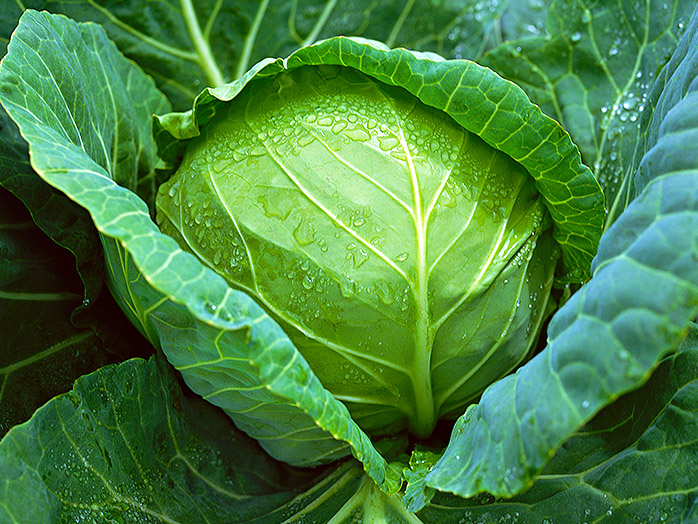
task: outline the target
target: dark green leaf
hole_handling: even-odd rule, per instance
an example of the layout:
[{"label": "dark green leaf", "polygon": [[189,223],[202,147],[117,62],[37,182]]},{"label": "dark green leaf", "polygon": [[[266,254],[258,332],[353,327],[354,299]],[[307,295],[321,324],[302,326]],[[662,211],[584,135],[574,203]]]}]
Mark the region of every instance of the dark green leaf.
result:
[{"label": "dark green leaf", "polygon": [[21,203],[4,190],[0,191],[0,320],[0,437],[14,425],[26,421],[36,409],[54,396],[69,390],[76,378],[106,364],[148,349],[149,345],[135,337],[135,331],[120,314],[108,292],[103,293],[93,306],[81,314],[77,326],[71,322],[74,309],[83,302],[83,286],[77,275],[73,256],[46,237],[34,224]]},{"label": "dark green leaf", "polygon": [[20,135],[16,125],[2,108],[0,108],[0,185],[11,191],[16,197],[20,198],[31,211],[31,219],[47,235],[58,244],[73,253],[84,289],[82,293],[86,305],[97,298],[103,283],[103,256],[99,239],[88,213],[73,202],[63,194],[47,185],[32,169],[29,163],[27,144]]},{"label": "dark green leaf", "polygon": [[159,523],[164,522],[250,522],[291,501],[307,483],[321,474],[313,472],[298,472],[282,466],[270,459],[254,441],[243,435],[213,407],[196,398],[185,397],[171,372],[161,359],[142,360],[134,358],[119,365],[108,366],[77,380],[73,390],[56,398],[40,409],[29,422],[10,431],[0,443],[0,523],[79,522]]},{"label": "dark green leaf", "polygon": [[698,328],[695,324],[677,353],[663,360],[648,382],[641,388],[624,396],[602,411],[568,440],[545,468],[530,489],[512,499],[500,500],[485,496],[466,500],[438,493],[432,504],[418,514],[425,524],[478,524],[483,522],[529,524],[577,524],[581,523],[620,524],[658,523],[677,524],[693,522],[698,515],[698,374]]},{"label": "dark green leaf", "polygon": [[[136,0],[71,0],[32,0],[23,6],[64,14],[78,21],[92,21],[102,25],[121,50],[153,77],[179,111],[189,108],[195,96],[206,86],[215,86],[239,78],[251,65],[268,56],[286,56],[299,47],[336,35],[360,36],[384,41],[389,45],[436,52],[450,58],[479,58],[484,51],[506,39],[541,33],[548,0],[481,2],[464,2],[460,0],[293,0],[250,0],[243,2],[231,0],[168,0],[144,3]],[[0,37],[7,40],[21,13],[20,3],[0,13]]]},{"label": "dark green leaf", "polygon": [[[666,173],[679,172],[698,169],[698,154],[678,154],[674,152],[687,152],[695,150],[695,144],[698,140],[698,86],[695,81],[698,76],[698,6],[686,33],[666,67],[660,73],[649,95],[647,110],[643,114],[640,124],[643,133],[639,140],[633,168],[635,175],[632,187],[632,197],[639,193],[651,180]],[[643,156],[643,152],[649,150],[648,154]]]},{"label": "dark green leaf", "polygon": [[385,496],[355,462],[346,462],[330,469],[297,470],[272,460],[254,441],[240,432],[219,410],[195,396],[185,396],[163,358],[135,359],[103,368],[78,380],[73,390],[50,401],[36,413],[28,423],[14,428],[0,443],[0,523],[29,524],[48,522],[138,523],[279,524],[301,523],[312,524],[367,522],[384,522],[388,524],[417,524],[421,522],[403,507],[397,495]]},{"label": "dark green leaf", "polygon": [[630,201],[630,179],[633,175],[632,162],[638,140],[644,132],[640,124],[640,116],[650,105],[647,97],[656,75],[672,54],[696,6],[694,2],[678,0],[659,2],[648,0],[626,0],[615,2],[570,0],[554,2],[548,14],[547,27],[551,36],[523,40],[505,44],[493,50],[483,59],[483,63],[524,88],[532,100],[567,129],[580,149],[585,163],[592,167],[604,190],[609,211],[608,223],[614,221]]}]

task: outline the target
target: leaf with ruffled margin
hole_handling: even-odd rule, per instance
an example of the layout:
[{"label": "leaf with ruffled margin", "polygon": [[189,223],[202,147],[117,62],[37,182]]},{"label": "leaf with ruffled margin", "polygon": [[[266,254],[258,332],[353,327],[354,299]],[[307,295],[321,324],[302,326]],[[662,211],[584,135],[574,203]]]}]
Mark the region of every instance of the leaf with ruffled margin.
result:
[{"label": "leaf with ruffled margin", "polygon": [[650,0],[627,0],[612,2],[575,0],[554,2],[548,13],[547,28],[550,36],[527,39],[503,44],[483,57],[482,63],[523,87],[534,102],[563,125],[580,149],[585,163],[591,167],[605,191],[608,210],[608,226],[619,216],[631,200],[630,182],[634,175],[633,156],[646,127],[640,127],[642,111],[652,110],[652,101],[647,97],[656,75],[672,54],[696,6],[695,2],[676,0],[657,2]]},{"label": "leaf with ruffled margin", "polygon": [[484,51],[507,39],[540,34],[544,29],[542,22],[550,0],[509,0],[493,2],[386,0],[268,0],[242,2],[235,0],[165,0],[145,3],[139,0],[29,0],[22,4],[12,2],[0,12],[0,42],[7,41],[24,7],[64,14],[77,21],[91,21],[101,25],[124,53],[146,70],[167,95],[177,110],[186,110],[202,88],[221,84],[241,77],[249,66],[268,56],[286,56],[299,47],[336,35],[352,35],[386,41],[389,45],[436,52],[448,57],[478,59]]},{"label": "leaf with ruffled margin", "polygon": [[232,100],[252,78],[277,75],[283,69],[291,70],[301,66],[330,64],[352,67],[387,84],[401,86],[428,105],[444,111],[464,128],[476,134],[491,146],[509,155],[530,173],[555,223],[553,236],[562,248],[565,273],[558,278],[562,282],[581,282],[586,276],[600,236],[603,219],[603,194],[589,170],[581,164],[578,151],[565,131],[530,102],[521,89],[473,62],[463,60],[447,61],[433,55],[398,49],[390,50],[381,43],[355,38],[337,37],[300,49],[286,59],[268,59],[257,64],[240,80],[218,88],[205,90],[197,97],[192,111],[158,117],[155,131],[160,153],[170,162],[176,164],[186,146],[186,139],[198,136],[200,127],[206,124],[221,107],[221,102]]},{"label": "leaf with ruffled margin", "polygon": [[[465,496],[486,492],[501,496],[510,496],[526,488],[569,435],[606,405],[644,382],[662,357],[676,348],[688,323],[698,312],[698,171],[689,169],[674,170],[674,162],[667,159],[661,162],[645,162],[647,185],[603,237],[593,268],[594,276],[553,318],[550,324],[548,347],[516,373],[491,386],[483,395],[480,404],[470,409],[456,424],[450,444],[442,459],[427,477],[427,486]],[[695,134],[695,116],[687,117],[685,111],[667,110],[661,130],[674,129],[675,133],[661,138],[644,158],[652,158],[663,140],[674,140],[685,147],[673,150],[673,156],[697,156],[698,141],[682,140]],[[696,84],[694,79],[684,98],[674,97],[676,110],[694,103]],[[691,73],[677,66],[683,80],[698,77],[695,61],[691,61]],[[698,28],[696,17],[684,39],[690,42]]]},{"label": "leaf with ruffled margin", "polygon": [[643,387],[620,398],[599,413],[564,444],[528,490],[512,498],[504,500],[483,496],[465,499],[437,492],[431,504],[417,514],[425,524],[451,524],[514,523],[518,524],[647,523],[681,524],[695,521],[698,516],[698,441],[698,325],[692,324],[691,331],[676,353],[664,359]]},{"label": "leaf with ruffled margin", "polygon": [[[229,288],[223,279],[178,248],[175,241],[161,233],[150,219],[146,205],[132,192],[114,183],[131,181],[127,166],[153,165],[155,157],[150,130],[150,112],[162,110],[163,100],[149,79],[131,63],[123,59],[101,29],[52,15],[27,11],[14,35],[0,71],[0,99],[30,144],[33,168],[46,180],[89,210],[104,239],[112,287],[123,307],[155,344],[159,344],[193,389],[206,396],[215,391],[215,402],[230,412],[240,413],[239,421],[276,457],[308,465],[347,454],[347,443],[373,480],[386,490],[395,489],[394,479],[387,479],[387,465],[349,415],[345,407],[327,392],[280,328],[248,297]],[[93,99],[82,97],[90,89]],[[65,52],[69,41],[74,52]],[[280,446],[279,434],[287,437]]]}]

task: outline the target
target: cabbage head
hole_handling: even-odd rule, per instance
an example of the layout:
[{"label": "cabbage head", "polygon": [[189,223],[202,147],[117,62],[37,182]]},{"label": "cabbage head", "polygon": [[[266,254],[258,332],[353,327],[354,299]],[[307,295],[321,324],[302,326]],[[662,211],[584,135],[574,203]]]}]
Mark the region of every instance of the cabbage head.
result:
[{"label": "cabbage head", "polygon": [[[540,173],[521,162],[550,147],[550,137],[525,136],[526,125],[531,116],[548,124],[545,133],[565,134],[529,102],[518,109],[524,120],[510,119],[502,130],[502,113],[454,88],[440,99],[414,92],[394,77],[388,81],[362,67],[308,60],[290,67],[291,59],[266,74],[253,73],[231,93],[211,92],[225,102],[200,106],[196,132],[180,146],[174,174],[160,188],[157,199],[158,227],[235,287],[251,296],[282,327],[327,390],[344,403],[360,427],[372,435],[391,434],[406,428],[419,437],[429,436],[440,417],[457,417],[487,386],[516,368],[528,355],[550,308],[549,298],[560,256],[564,228],[556,231],[550,214],[567,200],[554,201],[541,195]],[[570,141],[547,170],[554,192],[569,178],[585,172]],[[477,67],[482,91],[515,87],[486,69]],[[450,70],[463,75],[475,65],[455,60]],[[449,64],[435,57],[412,55],[431,66]],[[494,134],[511,140],[508,148],[491,143]],[[471,116],[475,110],[483,125]],[[369,48],[368,42],[351,42]]]}]

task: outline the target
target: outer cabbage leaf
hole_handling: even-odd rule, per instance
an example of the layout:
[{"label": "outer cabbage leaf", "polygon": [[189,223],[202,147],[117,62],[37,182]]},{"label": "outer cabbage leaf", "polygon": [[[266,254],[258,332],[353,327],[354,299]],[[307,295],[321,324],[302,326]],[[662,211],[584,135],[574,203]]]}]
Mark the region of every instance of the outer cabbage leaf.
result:
[{"label": "outer cabbage leaf", "polygon": [[438,492],[430,504],[416,515],[426,524],[479,524],[483,522],[529,524],[553,523],[560,524],[598,523],[613,524],[628,522],[682,524],[694,521],[698,515],[698,473],[695,467],[698,453],[695,437],[698,427],[698,326],[692,324],[689,334],[676,353],[663,359],[646,384],[639,389],[619,398],[576,432],[556,453],[529,489],[513,498],[499,499],[485,495],[465,499]]},{"label": "outer cabbage leaf", "polygon": [[[466,496],[485,491],[496,495],[509,496],[520,492],[530,484],[556,450],[573,431],[620,394],[636,388],[646,380],[662,356],[674,351],[685,333],[686,325],[698,314],[698,237],[698,172],[683,165],[683,157],[695,158],[696,141],[689,140],[695,134],[694,101],[698,70],[691,54],[679,55],[687,58],[685,67],[675,67],[677,82],[667,81],[666,85],[691,85],[688,89],[674,91],[674,110],[665,109],[657,144],[644,155],[646,159],[658,158],[657,151],[671,141],[674,145],[673,153],[656,162],[642,161],[644,180],[651,180],[604,236],[594,263],[594,276],[553,318],[549,327],[547,348],[513,375],[501,380],[486,391],[478,405],[472,407],[456,425],[449,447],[440,462],[427,477],[426,485]],[[697,16],[683,40],[690,42],[698,29]]]},{"label": "outer cabbage leaf", "polygon": [[[29,142],[33,168],[46,180],[89,210],[103,237],[115,295],[140,328],[181,368],[188,382],[220,390],[217,401],[229,410],[264,411],[261,424],[251,424],[264,437],[273,428],[273,437],[265,442],[266,448],[291,461],[308,464],[347,453],[347,443],[376,482],[385,487],[386,464],[341,405],[321,385],[282,331],[247,297],[230,289],[220,277],[177,248],[175,241],[161,233],[150,219],[146,205],[133,193],[115,182],[127,184],[138,177],[137,169],[152,170],[155,154],[150,131],[150,112],[165,109],[164,100],[147,77],[131,63],[124,60],[98,27],[74,23],[61,17],[27,11],[23,18],[0,68],[0,99]],[[299,447],[288,449],[278,446],[280,433],[298,437]],[[94,89],[87,98],[86,85]],[[69,41],[74,52],[66,52]]]},{"label": "outer cabbage leaf", "polygon": [[402,505],[398,495],[385,495],[354,461],[346,461],[336,466],[311,470],[299,470],[273,460],[255,442],[234,427],[227,415],[191,393],[187,395],[164,359],[155,356],[148,361],[136,359],[105,367],[77,380],[73,390],[54,399],[38,410],[28,423],[13,428],[0,443],[0,524],[27,524],[61,522],[125,523],[202,522],[213,524],[288,524],[301,521],[315,524],[383,521],[392,524],[415,524],[421,522]]},{"label": "outer cabbage leaf", "polygon": [[697,490],[695,433],[698,422],[698,339],[695,328],[676,354],[664,359],[646,385],[605,409],[563,446],[529,491],[505,501],[482,497],[467,500],[439,493],[432,504],[415,515],[408,512],[396,496],[382,494],[356,464],[348,461],[330,469],[300,471],[271,460],[254,441],[235,429],[226,416],[196,396],[184,394],[169,366],[159,357],[146,361],[136,359],[102,369],[77,381],[72,391],[53,400],[39,410],[28,423],[14,428],[0,444],[0,522],[11,524],[87,520],[98,523],[156,523],[161,521],[258,524],[382,522],[389,524],[476,524],[484,521],[538,524],[546,519],[562,524],[597,521],[610,524],[625,520],[677,524],[695,519]]},{"label": "outer cabbage leaf", "polygon": [[323,493],[322,472],[301,472],[275,462],[252,440],[234,428],[220,411],[196,397],[185,396],[171,369],[162,358],[154,357],[148,361],[135,359],[102,368],[77,380],[73,390],[57,397],[37,411],[28,423],[14,427],[0,443],[0,523],[94,522],[150,523],[171,522],[272,522],[265,517],[288,509],[307,484],[318,484],[312,492],[301,498],[307,504]]},{"label": "outer cabbage leaf", "polygon": [[[116,359],[135,355],[150,344],[142,340],[121,314],[103,284],[104,280],[104,262],[101,244],[88,213],[59,191],[46,184],[31,168],[27,145],[7,113],[0,107],[0,184],[11,192],[0,190],[0,289],[0,406],[0,434],[4,434],[11,426],[25,421],[44,402],[69,389],[76,378]],[[0,36],[8,37],[16,22],[13,18],[11,27],[0,26]],[[9,8],[0,12],[0,18],[13,12]],[[29,215],[16,196],[31,210]]]},{"label": "outer cabbage leaf", "polygon": [[698,170],[698,156],[694,154],[675,154],[674,151],[690,151],[694,149],[698,134],[698,5],[685,35],[680,42],[669,63],[662,69],[649,93],[647,110],[642,114],[641,124],[643,132],[639,141],[633,166],[634,178],[631,188],[634,196],[640,193],[651,180],[666,173]]}]

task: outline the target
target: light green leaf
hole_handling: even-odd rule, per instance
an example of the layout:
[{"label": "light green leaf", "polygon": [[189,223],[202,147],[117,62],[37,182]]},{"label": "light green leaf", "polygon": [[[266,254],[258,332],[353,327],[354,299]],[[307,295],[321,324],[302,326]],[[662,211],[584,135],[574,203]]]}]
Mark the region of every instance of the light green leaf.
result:
[{"label": "light green leaf", "polygon": [[403,472],[404,477],[407,484],[403,498],[403,502],[409,511],[417,511],[429,504],[436,493],[436,490],[426,485],[426,479],[429,472],[438,461],[442,455],[433,452],[417,449],[413,451],[409,461],[409,467],[405,468]]},{"label": "light green leaf", "polygon": [[429,436],[438,418],[460,410],[488,384],[525,359],[542,320],[559,253],[551,237],[545,207],[523,167],[460,127],[440,111],[425,106],[399,88],[380,84],[353,69],[325,66],[321,68],[300,68],[249,86],[188,145],[186,157],[174,175],[160,188],[156,205],[159,228],[242,291],[259,302],[284,329],[327,389],[347,406],[357,423],[370,434],[391,434],[408,426],[418,436]]},{"label": "light green leaf", "polygon": [[[386,464],[343,407],[325,390],[283,332],[251,299],[230,289],[220,277],[180,250],[172,239],[160,233],[149,216],[146,204],[130,191],[114,183],[119,181],[137,189],[149,188],[153,177],[141,176],[132,168],[151,169],[155,158],[150,130],[150,113],[163,110],[164,102],[150,80],[132,64],[124,60],[97,26],[77,24],[61,17],[29,11],[24,15],[0,70],[0,99],[29,142],[33,168],[47,181],[88,209],[104,238],[112,289],[125,310],[153,343],[160,345],[191,386],[231,412],[243,410],[248,430],[265,441],[266,448],[287,460],[309,464],[347,454],[347,444],[379,486],[386,481]],[[295,434],[298,448],[279,446],[278,434]],[[92,82],[95,93],[107,96],[106,100],[86,99],[80,96]],[[65,52],[68,41],[83,59],[80,63],[70,63],[74,54]],[[27,67],[43,74],[27,75]],[[42,100],[55,100],[55,104],[43,104]]]},{"label": "light green leaf", "polygon": [[695,3],[678,0],[659,2],[648,0],[625,0],[617,2],[575,0],[570,2],[556,1],[548,13],[547,28],[550,36],[507,43],[493,50],[483,59],[483,63],[524,88],[533,101],[568,130],[581,151],[584,162],[591,167],[604,189],[608,210],[607,226],[613,222],[631,200],[631,179],[634,174],[633,159],[637,142],[644,133],[640,118],[643,112],[653,110],[647,96],[658,72],[672,54],[695,8]]}]

